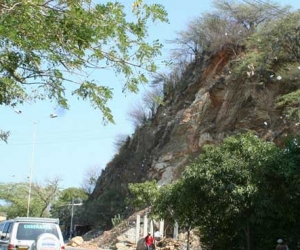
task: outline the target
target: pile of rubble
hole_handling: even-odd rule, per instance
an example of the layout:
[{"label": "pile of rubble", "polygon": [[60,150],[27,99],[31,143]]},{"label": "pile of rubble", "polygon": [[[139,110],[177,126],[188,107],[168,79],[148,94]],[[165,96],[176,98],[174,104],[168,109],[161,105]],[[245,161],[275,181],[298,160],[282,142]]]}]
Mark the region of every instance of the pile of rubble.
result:
[{"label": "pile of rubble", "polygon": [[[101,235],[94,238],[90,236],[95,234],[92,232],[85,236],[81,237],[75,237],[67,244],[70,246],[77,247],[94,250],[145,250],[144,238],[140,238],[139,243],[135,243],[136,218],[136,214],[134,214],[125,221],[124,221],[112,229],[108,231],[104,231]],[[160,241],[156,243],[156,250],[181,250],[187,248],[187,233],[181,233],[178,235],[178,239],[169,238],[165,237]],[[197,250],[201,249],[199,237],[191,232],[190,239],[190,249],[193,250],[197,249]],[[139,214],[145,213],[148,211],[140,211]]]},{"label": "pile of rubble", "polygon": [[[78,247],[87,249],[98,250],[145,250],[144,240],[142,237],[137,244],[133,241],[127,238],[122,235],[118,236],[115,239],[114,234],[107,233],[99,237],[101,239],[97,239],[89,241],[84,241],[79,245],[75,246]],[[187,249],[187,240],[185,239],[185,235],[179,235],[179,239],[165,238],[156,244],[156,250],[178,250]],[[197,250],[201,249],[199,241],[200,240],[195,238],[191,240],[190,249]]]}]

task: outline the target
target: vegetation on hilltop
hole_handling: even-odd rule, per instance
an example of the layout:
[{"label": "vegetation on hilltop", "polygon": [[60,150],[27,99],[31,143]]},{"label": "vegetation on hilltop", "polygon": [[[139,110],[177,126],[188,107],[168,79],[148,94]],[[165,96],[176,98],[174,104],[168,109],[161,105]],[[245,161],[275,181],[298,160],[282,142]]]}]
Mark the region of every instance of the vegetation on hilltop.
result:
[{"label": "vegetation on hilltop", "polygon": [[[203,14],[190,22],[185,30],[179,31],[176,39],[169,41],[177,46],[171,54],[172,60],[171,72],[154,74],[152,82],[154,86],[162,86],[163,91],[156,94],[152,101],[162,105],[167,97],[183,91],[189,83],[181,80],[192,64],[201,62],[204,64],[215,54],[222,51],[230,55],[231,59],[229,64],[231,73],[236,79],[251,78],[252,83],[256,81],[262,85],[279,80],[286,86],[287,93],[283,93],[278,99],[276,104],[278,108],[283,109],[288,119],[297,120],[299,116],[299,93],[297,86],[300,70],[299,45],[300,10],[292,12],[288,6],[283,7],[276,3],[269,1],[223,1],[214,1],[215,11]],[[139,114],[135,111],[134,124],[139,125],[143,124],[156,115],[146,106]],[[151,111],[151,117],[147,114]]]}]

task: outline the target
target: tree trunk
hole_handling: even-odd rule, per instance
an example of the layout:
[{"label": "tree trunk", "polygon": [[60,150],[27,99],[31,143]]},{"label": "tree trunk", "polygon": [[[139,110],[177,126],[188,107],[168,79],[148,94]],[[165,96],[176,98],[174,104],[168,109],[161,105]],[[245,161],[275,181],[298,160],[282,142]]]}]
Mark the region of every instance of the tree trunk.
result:
[{"label": "tree trunk", "polygon": [[190,246],[190,229],[188,229],[187,234],[187,250],[189,250]]},{"label": "tree trunk", "polygon": [[247,250],[251,250],[251,239],[250,230],[249,223],[247,223],[247,226],[245,230],[246,235],[247,249]]}]

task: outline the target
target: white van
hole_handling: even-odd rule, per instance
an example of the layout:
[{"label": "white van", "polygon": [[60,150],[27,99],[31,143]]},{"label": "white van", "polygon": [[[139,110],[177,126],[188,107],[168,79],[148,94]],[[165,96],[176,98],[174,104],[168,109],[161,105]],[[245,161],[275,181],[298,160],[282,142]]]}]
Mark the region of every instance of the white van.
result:
[{"label": "white van", "polygon": [[6,220],[0,238],[0,250],[65,250],[65,246],[62,235],[59,225],[59,219],[48,218],[26,217],[18,217],[11,220]]}]

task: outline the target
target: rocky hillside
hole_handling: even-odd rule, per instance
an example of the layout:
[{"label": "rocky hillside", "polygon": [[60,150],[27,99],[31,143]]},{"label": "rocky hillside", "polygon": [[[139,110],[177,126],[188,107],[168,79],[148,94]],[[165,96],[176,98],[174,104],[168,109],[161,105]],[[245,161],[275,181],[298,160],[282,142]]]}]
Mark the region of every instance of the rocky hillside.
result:
[{"label": "rocky hillside", "polygon": [[[95,200],[104,195],[107,190],[118,190],[125,198],[128,193],[128,183],[135,183],[155,179],[161,185],[169,183],[178,178],[187,165],[198,155],[205,144],[219,144],[224,138],[251,130],[264,140],[272,141],[279,145],[284,141],[286,137],[299,131],[299,113],[300,53],[299,41],[300,33],[299,24],[300,16],[300,11],[290,12],[289,8],[260,4],[256,1],[252,4],[245,3],[229,4],[225,1],[221,1],[216,7],[218,11],[213,15],[206,15],[190,24],[189,28],[179,40],[190,49],[192,46],[195,60],[181,69],[180,76],[163,81],[164,91],[163,102],[153,114],[145,120],[141,126],[137,127],[133,135],[127,138],[118,153],[106,167],[98,181],[89,200]],[[278,98],[291,93],[287,98],[278,105]],[[296,115],[286,112],[287,105],[295,111]],[[193,37],[189,41],[186,37]]]},{"label": "rocky hillside", "polygon": [[106,167],[102,174],[92,195],[92,199],[102,195],[105,189],[115,188],[126,195],[128,183],[142,182],[151,179],[155,179],[162,185],[171,182],[178,177],[185,167],[201,150],[202,146],[209,143],[214,144],[220,143],[225,137],[251,130],[255,131],[260,138],[280,144],[288,134],[297,133],[299,129],[299,123],[288,122],[281,108],[276,108],[275,102],[277,97],[290,92],[298,88],[300,80],[296,78],[271,77],[267,80],[262,80],[261,76],[256,74],[251,64],[247,71],[238,76],[234,72],[234,67],[242,61],[245,55],[242,49],[237,57],[232,54],[230,50],[225,49],[213,54],[204,55],[198,60],[189,65],[175,88],[164,97],[164,105],[160,105],[155,116],[136,130],[132,137],[128,137],[120,151]]},{"label": "rocky hillside", "polygon": [[[218,5],[220,11],[216,14],[206,16],[191,24],[187,33],[183,33],[181,45],[186,45],[182,53],[188,48],[195,59],[188,64],[181,63],[178,72],[171,72],[170,77],[156,78],[154,82],[163,84],[164,95],[161,105],[137,127],[133,135],[128,137],[115,156],[102,173],[92,194],[89,198],[86,213],[90,213],[87,218],[94,218],[90,222],[106,230],[112,228],[114,216],[122,214],[127,217],[135,211],[123,201],[131,196],[128,190],[128,184],[156,180],[159,185],[165,185],[179,178],[188,165],[200,154],[206,144],[218,145],[227,137],[251,131],[263,140],[275,143],[281,147],[288,137],[299,133],[300,125],[300,48],[299,44],[300,30],[300,11],[292,13],[274,6],[275,15],[270,13],[270,6],[250,4],[229,4],[226,0]],[[247,246],[249,250],[251,241],[247,232]],[[199,42],[196,47],[194,42]]]}]

